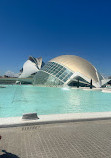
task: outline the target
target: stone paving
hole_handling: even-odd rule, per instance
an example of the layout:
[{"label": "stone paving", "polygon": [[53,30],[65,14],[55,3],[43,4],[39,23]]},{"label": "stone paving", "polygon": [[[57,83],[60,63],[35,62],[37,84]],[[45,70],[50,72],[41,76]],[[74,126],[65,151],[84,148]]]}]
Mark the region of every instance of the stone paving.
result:
[{"label": "stone paving", "polygon": [[39,125],[27,126],[18,127],[6,128],[0,128],[0,135],[2,135],[2,139],[0,142],[0,158],[111,158],[111,120],[100,120],[96,121],[89,121],[64,123],[50,124]]}]

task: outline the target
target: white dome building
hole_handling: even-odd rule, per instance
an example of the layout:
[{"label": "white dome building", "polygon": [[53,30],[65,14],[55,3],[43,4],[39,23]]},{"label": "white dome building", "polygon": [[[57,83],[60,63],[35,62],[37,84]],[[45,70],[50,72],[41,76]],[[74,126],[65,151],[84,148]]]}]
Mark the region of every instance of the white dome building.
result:
[{"label": "white dome building", "polygon": [[41,68],[44,64],[41,57],[39,58],[35,58],[31,56],[30,56],[28,60],[24,63],[23,67],[20,71],[21,73],[19,77],[20,78],[25,78],[32,77],[35,73],[39,71],[40,68],[41,70]]},{"label": "white dome building", "polygon": [[106,84],[109,80],[105,80],[103,76],[99,74],[99,73],[95,67],[90,63],[86,60],[80,57],[72,55],[61,55],[63,56],[59,56],[51,60],[44,66],[43,67],[34,77],[34,84],[39,84],[52,86],[57,85],[67,85],[72,86],[77,85],[77,84],[79,80],[80,85],[83,86],[90,86],[90,82],[92,81],[92,86],[95,87],[101,87]]}]

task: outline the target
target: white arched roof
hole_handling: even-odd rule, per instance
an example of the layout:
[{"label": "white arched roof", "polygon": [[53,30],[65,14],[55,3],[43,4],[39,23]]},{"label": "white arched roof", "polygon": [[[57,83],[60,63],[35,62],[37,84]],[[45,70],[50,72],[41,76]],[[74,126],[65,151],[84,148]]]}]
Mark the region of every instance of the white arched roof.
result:
[{"label": "white arched roof", "polygon": [[23,71],[19,77],[20,78],[26,78],[30,76],[32,74],[37,72],[38,70],[38,68],[37,68],[35,63],[34,63],[29,60],[28,60],[24,63],[23,67]]},{"label": "white arched roof", "polygon": [[59,56],[55,58],[54,57],[51,61],[50,59],[50,62],[55,62],[62,65],[66,67],[72,71],[74,72],[78,72],[89,79],[90,81],[91,79],[95,82],[99,82],[100,80],[101,75],[99,74],[98,73],[95,67],[90,63],[86,60],[80,57],[73,55],[61,55],[63,56]]},{"label": "white arched roof", "polygon": [[32,75],[32,74],[37,72],[37,70],[38,72],[42,65],[42,57],[38,58],[33,58],[35,57],[30,56],[28,60],[25,62],[23,66],[21,76],[20,74],[19,78],[26,78]]}]

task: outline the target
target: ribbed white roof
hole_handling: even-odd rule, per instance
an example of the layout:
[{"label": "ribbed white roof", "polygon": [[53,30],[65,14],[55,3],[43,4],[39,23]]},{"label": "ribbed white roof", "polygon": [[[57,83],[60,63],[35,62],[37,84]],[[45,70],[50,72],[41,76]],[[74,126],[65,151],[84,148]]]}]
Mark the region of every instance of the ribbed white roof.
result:
[{"label": "ribbed white roof", "polygon": [[55,62],[62,65],[66,67],[72,71],[74,72],[78,72],[90,79],[94,80],[95,82],[99,82],[99,76],[97,71],[95,67],[90,63],[86,60],[80,57],[73,55],[61,55],[63,56],[59,56],[55,58],[54,57],[51,61],[50,59],[50,62]]}]

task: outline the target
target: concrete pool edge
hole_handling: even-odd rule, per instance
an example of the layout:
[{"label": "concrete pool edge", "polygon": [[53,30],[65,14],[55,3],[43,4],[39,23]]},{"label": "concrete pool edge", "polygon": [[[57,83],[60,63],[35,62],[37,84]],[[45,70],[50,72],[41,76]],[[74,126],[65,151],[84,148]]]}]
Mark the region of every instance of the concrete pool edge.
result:
[{"label": "concrete pool edge", "polygon": [[41,115],[37,116],[40,118],[36,120],[22,120],[22,117],[12,117],[4,118],[0,118],[0,128],[13,127],[21,126],[34,125],[48,124],[55,123],[71,122],[74,121],[72,122],[86,121],[106,119],[111,119],[111,112],[94,112],[90,113],[77,113],[61,114]]}]

